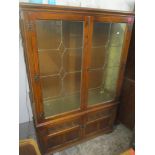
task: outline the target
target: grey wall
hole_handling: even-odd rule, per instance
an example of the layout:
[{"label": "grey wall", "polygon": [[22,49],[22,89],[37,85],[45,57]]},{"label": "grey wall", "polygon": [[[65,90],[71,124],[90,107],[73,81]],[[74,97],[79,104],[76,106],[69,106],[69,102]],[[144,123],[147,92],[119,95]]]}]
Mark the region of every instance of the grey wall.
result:
[{"label": "grey wall", "polygon": [[25,64],[23,53],[23,51],[21,39],[19,41],[19,123],[21,123],[29,121],[29,119],[32,120],[32,113],[30,104],[29,95],[28,97],[29,90],[27,78]]}]

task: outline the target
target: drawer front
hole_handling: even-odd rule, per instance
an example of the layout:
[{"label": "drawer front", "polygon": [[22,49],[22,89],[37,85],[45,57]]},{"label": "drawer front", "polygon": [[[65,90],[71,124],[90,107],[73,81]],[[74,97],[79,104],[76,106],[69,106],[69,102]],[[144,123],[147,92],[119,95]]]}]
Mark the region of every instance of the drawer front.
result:
[{"label": "drawer front", "polygon": [[66,121],[56,123],[46,128],[47,133],[48,135],[60,132],[68,129],[72,129],[72,128],[81,126],[81,119],[79,118],[75,118],[70,120],[64,120]]},{"label": "drawer front", "polygon": [[43,151],[44,152],[55,151],[53,150],[58,149],[68,145],[69,144],[78,141],[81,137],[82,132],[81,129],[81,117],[77,118],[75,118],[54,123],[50,125],[39,130],[40,134],[41,143]]},{"label": "drawer front", "polygon": [[95,134],[99,132],[100,132],[111,129],[113,125],[116,113],[116,108],[114,108],[110,109],[102,110],[91,113],[87,115],[87,118],[85,126],[85,136],[87,136]]},{"label": "drawer front", "polygon": [[45,142],[46,148],[47,150],[54,149],[65,146],[66,145],[76,141],[80,139],[81,136],[80,127],[74,127],[74,128],[66,130],[67,131],[62,131],[59,133],[51,135],[46,136],[45,138]]},{"label": "drawer front", "polygon": [[90,135],[98,132],[102,130],[104,131],[105,130],[110,128],[109,121],[110,123],[110,116],[108,116],[101,119],[98,119],[94,121],[90,122],[87,122],[85,128],[85,135]]},{"label": "drawer front", "polygon": [[61,147],[66,145],[67,144],[71,143],[80,139],[80,135],[81,135],[80,131],[80,127],[75,127],[75,128],[65,131],[63,131],[59,133],[52,135],[47,135],[49,136],[45,137],[46,141],[45,139],[46,143],[46,147],[49,151],[49,149],[53,149]]},{"label": "drawer front", "polygon": [[107,109],[105,110],[100,110],[90,113],[87,114],[87,122],[95,121],[96,120],[104,117],[107,116],[111,115],[112,109]]}]

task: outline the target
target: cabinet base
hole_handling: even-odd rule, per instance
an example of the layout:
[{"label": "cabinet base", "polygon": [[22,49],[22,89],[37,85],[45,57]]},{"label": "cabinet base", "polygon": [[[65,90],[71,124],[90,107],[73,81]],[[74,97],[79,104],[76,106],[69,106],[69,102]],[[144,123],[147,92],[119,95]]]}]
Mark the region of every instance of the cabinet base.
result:
[{"label": "cabinet base", "polygon": [[102,107],[97,110],[92,111],[94,112],[88,110],[84,115],[82,114],[78,116],[73,116],[69,118],[61,120],[62,121],[56,121],[53,123],[37,128],[37,135],[40,146],[41,149],[43,153],[52,153],[60,151],[67,148],[85,141],[95,137],[102,134],[108,133],[113,131],[113,126],[116,114],[117,107],[115,103],[114,105],[107,107],[109,108]]}]

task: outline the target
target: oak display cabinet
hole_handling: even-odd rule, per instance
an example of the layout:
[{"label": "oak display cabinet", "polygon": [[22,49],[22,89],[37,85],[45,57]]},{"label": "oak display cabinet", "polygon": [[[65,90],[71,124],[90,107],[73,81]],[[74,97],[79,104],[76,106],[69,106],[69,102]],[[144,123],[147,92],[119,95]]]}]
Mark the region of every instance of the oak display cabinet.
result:
[{"label": "oak display cabinet", "polygon": [[129,12],[124,12],[103,10],[83,8],[34,4],[24,3],[20,3],[20,20],[21,30],[28,76],[31,93],[31,97],[34,119],[38,140],[41,148],[44,153],[57,151],[85,140],[100,134],[112,131],[118,104],[124,72],[134,18],[134,14]]}]

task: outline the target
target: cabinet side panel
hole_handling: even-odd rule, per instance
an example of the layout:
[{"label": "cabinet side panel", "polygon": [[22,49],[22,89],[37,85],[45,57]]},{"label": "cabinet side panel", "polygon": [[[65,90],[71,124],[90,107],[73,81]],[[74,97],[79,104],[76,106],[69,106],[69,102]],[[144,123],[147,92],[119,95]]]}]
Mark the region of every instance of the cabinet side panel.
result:
[{"label": "cabinet side panel", "polygon": [[34,118],[35,116],[34,106],[33,103],[32,86],[30,76],[28,64],[28,60],[26,52],[27,48],[26,47],[26,39],[25,32],[26,34],[25,30],[26,32],[24,25],[25,24],[24,21],[23,12],[20,12],[20,22],[19,20],[20,26],[20,31],[22,42],[24,57],[24,58],[26,66],[26,72],[28,80],[29,88],[30,89],[29,94],[30,101],[33,113]]}]

